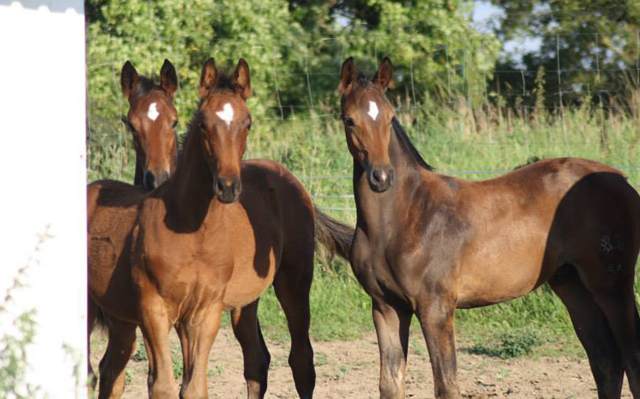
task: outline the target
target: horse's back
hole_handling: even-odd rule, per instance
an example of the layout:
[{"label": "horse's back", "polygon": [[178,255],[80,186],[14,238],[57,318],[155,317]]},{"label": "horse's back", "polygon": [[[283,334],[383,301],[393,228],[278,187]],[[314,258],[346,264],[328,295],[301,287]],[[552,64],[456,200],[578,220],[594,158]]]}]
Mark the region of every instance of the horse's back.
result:
[{"label": "horse's back", "polygon": [[[640,198],[621,172],[604,164],[576,158],[560,158],[539,161],[495,179],[469,183],[462,196],[471,233],[462,253],[461,264],[463,271],[459,284],[462,303],[483,304],[499,302],[523,295],[546,281],[564,264],[590,264],[599,267],[594,260],[609,262],[606,258],[616,255],[624,258],[623,263],[634,263],[640,241]],[[628,250],[613,254],[602,253],[602,241],[614,240],[614,236],[625,242]],[[499,292],[492,288],[497,286],[503,287]]]},{"label": "horse's back", "polygon": [[[114,309],[121,311],[128,307],[119,306],[119,301],[133,295],[130,274],[131,231],[137,217],[138,208],[144,196],[144,192],[137,187],[125,183],[108,180],[91,183],[87,188],[88,212],[88,253],[89,291],[93,299],[105,310]],[[134,313],[114,315],[126,319],[136,318]]]},{"label": "horse's back", "polygon": [[[243,162],[242,173],[243,190],[238,203],[228,205],[225,209],[235,258],[234,271],[225,295],[225,306],[234,308],[245,305],[256,299],[272,282],[279,267],[303,258],[314,249],[314,215],[313,204],[309,195],[293,174],[280,164],[264,160],[251,160]],[[305,267],[299,263],[296,267]]]}]

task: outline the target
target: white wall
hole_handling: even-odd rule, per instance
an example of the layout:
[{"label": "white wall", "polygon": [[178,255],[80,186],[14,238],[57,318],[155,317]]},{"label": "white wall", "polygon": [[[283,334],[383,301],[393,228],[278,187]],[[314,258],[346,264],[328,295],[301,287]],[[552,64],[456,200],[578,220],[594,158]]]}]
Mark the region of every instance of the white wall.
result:
[{"label": "white wall", "polygon": [[[82,0],[0,0],[0,126],[0,303],[17,270],[29,263],[27,287],[18,291],[12,313],[17,314],[26,309],[36,308],[38,326],[35,342],[28,352],[30,364],[29,381],[41,387],[38,397],[63,398],[85,397],[86,361],[86,176],[85,167],[85,86],[84,13]],[[50,237],[43,242],[39,253],[33,253],[40,236],[48,227]],[[0,336],[13,328],[4,320],[0,320]],[[73,372],[76,364],[80,366],[77,382]]]}]

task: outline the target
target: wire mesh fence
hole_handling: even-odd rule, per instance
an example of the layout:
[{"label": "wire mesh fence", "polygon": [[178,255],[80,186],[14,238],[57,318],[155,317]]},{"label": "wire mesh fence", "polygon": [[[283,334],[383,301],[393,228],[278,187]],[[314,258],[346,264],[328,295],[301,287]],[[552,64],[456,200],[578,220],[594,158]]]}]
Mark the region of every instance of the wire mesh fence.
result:
[{"label": "wire mesh fence", "polygon": [[[429,162],[432,156],[440,173],[471,179],[486,179],[508,172],[531,157],[580,156],[606,162],[624,171],[636,187],[640,187],[640,90],[640,34],[636,34],[632,66],[621,62],[612,63],[611,45],[600,46],[604,39],[597,31],[592,34],[597,45],[581,56],[582,62],[565,62],[562,57],[564,39],[583,34],[565,34],[541,35],[537,39],[556,42],[555,69],[494,68],[495,58],[487,55],[491,45],[471,47],[464,41],[434,44],[428,49],[406,28],[402,46],[379,42],[374,32],[356,39],[366,42],[370,53],[359,67],[371,76],[383,55],[404,60],[396,66],[394,76],[399,88],[388,93],[402,123],[406,124],[412,137]],[[264,126],[249,143],[247,156],[269,158],[285,164],[308,186],[315,200],[327,210],[354,213],[353,197],[350,185],[352,162],[342,137],[338,88],[341,62],[350,54],[352,38],[348,33],[340,37],[326,37],[312,43],[296,43],[294,48],[306,51],[299,65],[287,68],[280,63],[279,48],[236,40],[218,41],[237,49],[236,57],[245,57],[251,65],[253,59],[272,59],[265,79],[258,81],[250,105],[260,110],[253,115],[254,126]],[[88,95],[89,178],[112,177],[99,166],[108,158],[120,163],[120,178],[133,166],[129,134],[124,127],[113,123],[109,129],[92,119],[93,110],[101,105]],[[119,92],[119,68],[124,60],[115,60],[109,67],[113,73],[112,92]],[[323,152],[319,160],[305,152],[306,159],[296,161],[294,152],[311,145],[316,152]],[[435,70],[417,73],[417,59],[430,61]],[[122,115],[126,114],[127,102],[121,96],[113,99]],[[629,43],[622,43],[619,51],[628,51]],[[311,62],[313,57],[321,57],[323,62]],[[331,151],[318,149],[332,146]],[[195,97],[190,102],[195,108]]]}]

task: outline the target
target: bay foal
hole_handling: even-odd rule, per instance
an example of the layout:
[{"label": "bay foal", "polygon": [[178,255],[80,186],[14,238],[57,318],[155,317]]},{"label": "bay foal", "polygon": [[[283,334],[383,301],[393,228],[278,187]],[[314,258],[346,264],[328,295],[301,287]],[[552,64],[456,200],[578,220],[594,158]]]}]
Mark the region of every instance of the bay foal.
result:
[{"label": "bay foal", "polygon": [[[103,195],[112,195],[110,201],[119,202],[118,197],[122,194],[125,198],[119,205],[126,205],[125,209],[121,210],[127,216],[127,227],[132,223],[136,205],[142,195],[142,190],[149,191],[166,180],[175,171],[177,164],[177,140],[176,136],[177,112],[173,102],[173,98],[178,86],[176,70],[170,61],[165,59],[160,71],[160,84],[156,84],[153,79],[140,75],[129,60],[123,65],[120,78],[122,91],[129,104],[127,116],[123,120],[127,125],[132,135],[136,157],[134,183],[137,189],[122,183],[105,183],[113,187],[110,194],[105,189]],[[109,344],[100,364],[100,397],[119,397],[124,387],[124,367],[132,349],[127,343],[131,342],[135,343],[135,326],[129,326],[116,320],[106,320],[100,317],[109,332]],[[114,237],[102,237],[101,241],[89,240],[89,249],[94,261],[101,258],[100,249],[106,249],[108,257],[113,256],[113,244],[119,247],[123,245],[122,240],[112,239]],[[88,339],[91,334],[97,318],[103,315],[90,295],[88,301]],[[92,392],[96,379],[89,360],[88,373]],[[126,227],[119,234],[126,237]],[[90,274],[89,279],[95,278],[95,274]],[[93,213],[89,212],[90,223]],[[97,189],[89,188],[89,193]]]},{"label": "bay foal", "polygon": [[124,64],[121,73],[121,88],[129,104],[129,111],[123,120],[128,127],[132,134],[136,158],[136,166],[134,178],[134,185],[143,187],[146,191],[150,191],[164,182],[176,170],[178,149],[176,130],[178,119],[177,111],[173,102],[173,98],[178,86],[178,81],[176,71],[170,61],[165,59],[160,72],[160,85],[156,84],[152,79],[139,75],[129,60]]},{"label": "bay foal", "polygon": [[403,398],[409,327],[413,313],[419,318],[430,356],[437,398],[460,398],[457,380],[453,316],[456,308],[469,308],[502,302],[524,295],[547,281],[568,308],[575,330],[587,353],[600,398],[619,398],[625,372],[634,398],[640,398],[640,323],[634,298],[634,273],[640,242],[640,199],[621,172],[602,164],[581,159],[567,158],[539,161],[495,179],[473,182],[438,174],[422,159],[396,118],[384,93],[392,78],[392,64],[386,57],[371,81],[357,71],[353,58],[343,62],[340,82],[342,115],[348,148],[354,160],[353,184],[357,211],[357,225],[351,252],[351,262],[355,275],[373,301],[373,315],[380,351],[380,393],[382,398]]}]

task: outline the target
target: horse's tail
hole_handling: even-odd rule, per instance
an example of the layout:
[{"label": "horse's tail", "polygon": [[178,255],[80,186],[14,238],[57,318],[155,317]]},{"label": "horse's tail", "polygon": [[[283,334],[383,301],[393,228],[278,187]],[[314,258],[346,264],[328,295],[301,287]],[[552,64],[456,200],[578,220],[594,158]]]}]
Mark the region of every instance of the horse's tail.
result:
[{"label": "horse's tail", "polygon": [[314,204],[315,216],[315,240],[323,245],[332,255],[336,254],[348,261],[355,229],[334,219],[322,212]]},{"label": "horse's tail", "polygon": [[108,317],[100,307],[96,305],[95,308],[95,319],[94,324],[91,329],[93,329],[97,327],[99,330],[103,330],[103,331],[108,329],[108,323],[107,321]]}]

